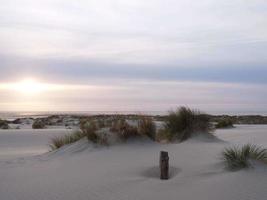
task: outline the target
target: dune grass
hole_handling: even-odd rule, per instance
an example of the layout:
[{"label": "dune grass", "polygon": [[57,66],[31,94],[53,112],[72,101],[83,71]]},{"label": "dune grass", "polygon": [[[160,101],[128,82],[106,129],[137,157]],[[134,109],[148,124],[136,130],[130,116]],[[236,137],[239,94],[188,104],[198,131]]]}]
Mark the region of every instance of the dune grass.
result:
[{"label": "dune grass", "polygon": [[219,120],[215,126],[215,128],[219,129],[224,128],[233,128],[234,127],[233,122],[229,119],[223,119]]},{"label": "dune grass", "polygon": [[162,128],[157,131],[155,140],[158,142],[162,142],[166,143],[167,141],[167,143],[172,141],[173,137],[173,136],[169,131],[164,128]]},{"label": "dune grass", "polygon": [[55,150],[65,145],[73,143],[81,139],[86,137],[87,139],[93,143],[103,145],[108,145],[108,140],[106,135],[99,135],[95,132],[98,130],[97,123],[96,125],[95,121],[90,120],[83,120],[80,124],[80,130],[78,131],[76,131],[70,134],[67,134],[63,136],[58,136],[51,139],[51,144],[49,145],[51,149],[51,150]]},{"label": "dune grass", "polygon": [[119,138],[123,141],[127,141],[128,139],[136,137],[141,135],[138,132],[138,128],[131,125],[123,118],[121,119],[115,120],[110,128],[110,131],[117,134]]},{"label": "dune grass", "polygon": [[150,139],[155,140],[156,138],[156,126],[152,119],[148,117],[143,116],[142,115],[138,121],[138,130],[139,134],[148,136]]},{"label": "dune grass", "polygon": [[88,141],[90,141],[94,143],[98,143],[99,139],[99,137],[96,133],[97,130],[99,129],[96,122],[92,120],[85,120],[80,123],[80,128],[83,134],[87,137]]},{"label": "dune grass", "polygon": [[170,134],[172,139],[182,141],[186,140],[191,137],[195,134],[199,133],[206,134],[210,134],[211,129],[212,131],[212,126],[209,119],[208,115],[204,114],[197,110],[193,110],[189,108],[185,107],[181,107],[174,111],[170,111],[168,116],[167,116],[164,127],[166,133]]},{"label": "dune grass", "polygon": [[63,136],[52,137],[51,142],[49,146],[50,146],[51,150],[55,150],[65,145],[73,143],[87,136],[82,132],[80,131],[76,131],[70,134],[67,134]]},{"label": "dune grass", "polygon": [[[163,128],[157,133],[155,123],[151,117],[145,116],[139,116],[131,123],[121,116],[118,116],[108,121],[111,125],[109,131],[123,141],[127,141],[128,139],[133,138],[147,136],[152,140],[161,142],[161,140],[167,141],[178,140],[183,141],[191,137],[195,134],[201,133],[205,134],[209,134],[212,126],[207,115],[195,110],[185,107],[180,107],[175,111],[171,111],[166,118],[165,123]],[[94,143],[108,145],[108,140],[110,135],[99,132],[100,129],[107,127],[106,123],[107,119],[97,119],[88,118],[80,120],[80,132],[67,135],[60,137],[53,138],[52,141],[51,148],[54,149],[60,148],[61,146],[75,142],[83,137],[87,137],[88,140]],[[137,119],[137,125],[135,123]]]},{"label": "dune grass", "polygon": [[262,148],[252,144],[246,144],[241,147],[237,147],[237,146],[227,148],[222,152],[222,156],[225,163],[228,169],[233,170],[237,170],[250,167],[252,166],[251,162],[252,160],[257,161],[263,162],[267,164],[267,149]]},{"label": "dune grass", "polygon": [[119,119],[114,119],[111,124],[110,129],[110,131],[114,133],[119,132],[126,126],[128,125],[128,124],[124,118],[117,118]]},{"label": "dune grass", "polygon": [[9,127],[8,123],[6,122],[8,121],[2,120],[0,118],[0,129],[8,129]]},{"label": "dune grass", "polygon": [[45,128],[45,124],[42,120],[38,119],[34,121],[32,125],[32,128],[35,129],[44,129]]}]

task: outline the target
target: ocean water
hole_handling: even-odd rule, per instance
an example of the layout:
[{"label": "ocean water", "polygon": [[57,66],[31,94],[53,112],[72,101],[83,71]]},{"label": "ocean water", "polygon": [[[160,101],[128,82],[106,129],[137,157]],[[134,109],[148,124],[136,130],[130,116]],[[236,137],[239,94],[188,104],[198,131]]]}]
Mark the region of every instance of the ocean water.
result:
[{"label": "ocean water", "polygon": [[[51,115],[90,115],[105,114],[109,115],[110,114],[139,114],[155,116],[158,115],[167,115],[169,111],[53,111],[55,112],[47,111],[41,111],[15,112],[1,112],[0,110],[0,119],[13,120],[19,118],[30,117],[34,118],[45,117]],[[264,112],[247,111],[245,112],[224,112],[226,113],[218,112],[212,112],[207,114],[218,115],[224,115],[222,114],[231,115],[260,115],[267,116],[267,112],[263,111]]]},{"label": "ocean water", "polygon": [[165,115],[168,113],[165,111],[61,111],[47,112],[43,111],[39,112],[35,111],[31,111],[27,112],[0,112],[0,119],[13,120],[18,118],[31,117],[33,118],[44,117],[51,115],[61,115],[59,114],[66,115],[88,115],[107,114],[136,114],[155,115]]}]

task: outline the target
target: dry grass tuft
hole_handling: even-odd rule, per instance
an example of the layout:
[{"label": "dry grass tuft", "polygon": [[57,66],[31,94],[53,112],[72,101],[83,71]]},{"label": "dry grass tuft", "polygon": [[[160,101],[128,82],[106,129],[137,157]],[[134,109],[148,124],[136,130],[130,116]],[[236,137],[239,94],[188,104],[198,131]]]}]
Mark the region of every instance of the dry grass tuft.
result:
[{"label": "dry grass tuft", "polygon": [[38,119],[34,121],[32,125],[32,128],[35,129],[44,129],[45,128],[45,124],[42,120]]},{"label": "dry grass tuft", "polygon": [[141,135],[138,132],[138,131],[137,127],[136,127],[129,125],[125,119],[121,119],[114,121],[111,127],[110,126],[110,131],[114,133],[117,133],[120,139],[122,139],[124,141],[128,140],[130,138],[136,137]]},{"label": "dry grass tuft", "polygon": [[266,163],[267,163],[267,149],[262,148],[252,144],[247,144],[241,147],[233,147],[227,148],[222,152],[223,159],[228,169],[229,168],[231,170],[237,170],[250,167],[252,166],[250,160],[254,160],[259,161]]},{"label": "dry grass tuft", "polygon": [[98,134],[97,136],[96,132],[98,128],[97,129],[97,125],[94,120],[89,121],[85,120],[80,123],[80,128],[84,135],[86,135],[88,140],[94,143],[97,143],[99,139]]},{"label": "dry grass tuft", "polygon": [[0,129],[8,129],[9,127],[8,123],[6,122],[8,121],[2,120],[0,118]]},{"label": "dry grass tuft", "polygon": [[210,134],[211,129],[212,131],[212,126],[209,119],[208,115],[204,114],[197,110],[193,110],[189,108],[185,107],[180,107],[175,111],[171,111],[167,117],[164,127],[166,131],[167,132],[171,134],[172,138],[172,139],[182,141],[186,140],[191,137],[195,134]]},{"label": "dry grass tuft", "polygon": [[220,122],[219,120],[215,126],[215,128],[219,129],[222,128],[233,128],[234,127],[233,122],[229,119],[221,119]]},{"label": "dry grass tuft", "polygon": [[150,138],[153,140],[156,140],[156,126],[152,119],[148,117],[144,117],[142,115],[138,121],[138,130],[139,134],[148,136]]},{"label": "dry grass tuft", "polygon": [[85,134],[79,131],[75,131],[77,132],[73,132],[72,134],[68,134],[63,136],[58,136],[51,139],[51,144],[49,145],[52,150],[55,150],[65,145],[73,143],[77,141],[86,136]]}]

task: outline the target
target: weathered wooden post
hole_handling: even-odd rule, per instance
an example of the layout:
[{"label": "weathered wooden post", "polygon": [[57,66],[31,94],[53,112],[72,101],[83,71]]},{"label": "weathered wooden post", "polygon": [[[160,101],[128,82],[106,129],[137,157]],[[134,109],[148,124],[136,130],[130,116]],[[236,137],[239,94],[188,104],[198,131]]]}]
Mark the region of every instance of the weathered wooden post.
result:
[{"label": "weathered wooden post", "polygon": [[160,167],[160,179],[165,180],[169,179],[169,159],[168,152],[162,151],[160,153],[160,159],[159,163]]}]

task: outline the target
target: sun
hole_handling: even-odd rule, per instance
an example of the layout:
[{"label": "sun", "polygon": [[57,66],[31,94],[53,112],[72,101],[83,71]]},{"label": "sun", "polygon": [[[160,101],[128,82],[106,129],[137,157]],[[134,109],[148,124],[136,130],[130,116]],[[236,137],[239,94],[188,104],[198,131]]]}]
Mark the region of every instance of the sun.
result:
[{"label": "sun", "polygon": [[27,94],[31,95],[34,94],[40,93],[48,89],[46,84],[43,84],[33,79],[25,79],[21,81],[14,84],[14,89],[20,92],[20,93]]},{"label": "sun", "polygon": [[28,96],[39,95],[40,93],[58,91],[62,91],[67,89],[65,88],[77,88],[75,87],[71,87],[70,85],[66,85],[47,83],[41,82],[36,79],[28,78],[22,80],[21,81],[8,83],[0,83],[0,93],[2,89],[3,90],[7,90],[17,92],[24,95]]}]

